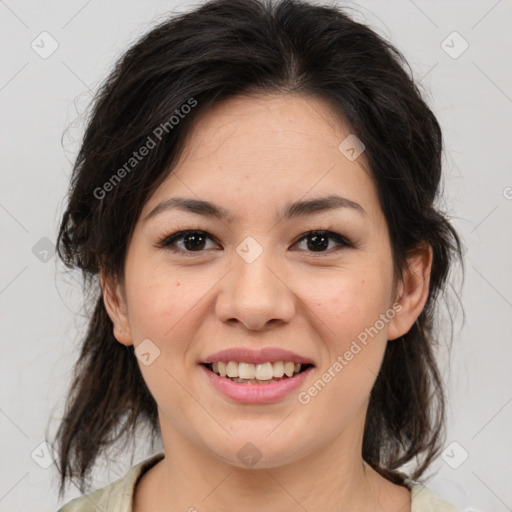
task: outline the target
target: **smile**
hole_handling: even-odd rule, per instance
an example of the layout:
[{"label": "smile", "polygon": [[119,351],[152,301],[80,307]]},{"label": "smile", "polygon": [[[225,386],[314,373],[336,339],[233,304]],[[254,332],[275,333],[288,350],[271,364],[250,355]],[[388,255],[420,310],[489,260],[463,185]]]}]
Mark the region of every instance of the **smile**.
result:
[{"label": "smile", "polygon": [[[301,364],[294,363],[292,375],[288,376],[285,371],[286,362],[278,361],[263,363],[252,364],[241,362],[229,361],[216,363],[216,371],[213,370],[213,363],[204,363],[199,365],[208,382],[218,394],[231,402],[242,404],[269,404],[279,402],[294,395],[314,368],[312,364]],[[242,376],[249,375],[254,371],[254,378],[240,378],[240,367]],[[276,362],[276,375],[281,375],[281,363],[283,373],[281,377],[274,377],[274,366]],[[269,378],[258,380],[257,375]],[[288,363],[287,368],[289,374],[291,369]],[[220,369],[226,374],[221,377]],[[228,370],[231,375],[238,374],[232,377],[228,376]]]},{"label": "smile", "polygon": [[205,364],[207,368],[214,373],[233,382],[247,384],[269,384],[273,382],[278,382],[281,380],[291,378],[295,375],[300,373],[312,365],[296,363],[289,361],[282,361],[266,362],[255,364],[246,362],[228,361],[219,361],[212,363]]}]

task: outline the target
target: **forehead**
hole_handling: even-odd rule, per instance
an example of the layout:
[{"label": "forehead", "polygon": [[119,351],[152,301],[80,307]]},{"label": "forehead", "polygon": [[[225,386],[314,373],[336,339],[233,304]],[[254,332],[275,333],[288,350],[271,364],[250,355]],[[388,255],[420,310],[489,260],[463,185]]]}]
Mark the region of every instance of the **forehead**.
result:
[{"label": "forehead", "polygon": [[[330,153],[338,151],[338,144],[350,134],[350,130],[343,119],[335,116],[332,110],[326,102],[317,98],[295,94],[267,94],[255,96],[238,96],[219,103],[203,113],[197,121],[187,144],[188,154],[186,158],[189,162],[208,157],[231,158],[250,157],[260,161],[280,155],[289,163],[303,156],[304,151],[313,150],[322,150]],[[312,158],[318,158],[319,154],[312,154]]]},{"label": "forehead", "polygon": [[184,150],[170,175],[156,191],[146,205],[143,214],[171,195],[193,197],[220,204],[231,203],[249,214],[264,203],[275,213],[276,205],[336,193],[364,205],[371,211],[376,195],[372,181],[365,167],[364,154],[352,161],[340,148],[340,144],[352,135],[348,126],[334,114],[329,105],[320,99],[293,94],[268,94],[256,96],[239,96],[215,105],[196,119]]}]

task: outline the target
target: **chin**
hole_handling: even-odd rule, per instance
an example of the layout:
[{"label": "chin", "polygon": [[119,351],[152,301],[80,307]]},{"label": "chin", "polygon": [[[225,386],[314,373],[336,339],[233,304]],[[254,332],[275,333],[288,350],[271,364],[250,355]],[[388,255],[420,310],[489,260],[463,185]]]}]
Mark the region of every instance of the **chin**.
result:
[{"label": "chin", "polygon": [[[260,429],[252,428],[241,429],[232,437],[224,436],[213,444],[210,436],[207,441],[208,450],[224,462],[234,467],[253,470],[275,468],[292,463],[306,455],[307,450],[305,446],[299,442],[300,440],[283,432],[284,436],[273,437],[272,431],[280,422],[270,422]],[[316,447],[311,446],[311,453]],[[306,441],[303,437],[302,442]]]}]

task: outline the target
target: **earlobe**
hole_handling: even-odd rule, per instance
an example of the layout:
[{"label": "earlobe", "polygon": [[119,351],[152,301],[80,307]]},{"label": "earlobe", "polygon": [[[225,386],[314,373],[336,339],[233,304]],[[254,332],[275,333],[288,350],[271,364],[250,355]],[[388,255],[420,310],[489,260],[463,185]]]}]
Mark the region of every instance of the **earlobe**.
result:
[{"label": "earlobe", "polygon": [[103,295],[103,299],[106,310],[114,326],[113,331],[114,336],[120,343],[128,346],[134,344],[130,332],[126,304],[124,296],[122,292],[120,283],[116,280],[107,277],[101,272],[99,278]]},{"label": "earlobe", "polygon": [[433,252],[430,245],[424,244],[413,253],[407,260],[407,267],[402,277],[402,280],[398,288],[396,302],[400,307],[396,309],[397,313],[390,323],[388,331],[388,339],[393,340],[402,336],[408,332],[422,311],[428,298],[429,292],[430,277],[433,257]]}]

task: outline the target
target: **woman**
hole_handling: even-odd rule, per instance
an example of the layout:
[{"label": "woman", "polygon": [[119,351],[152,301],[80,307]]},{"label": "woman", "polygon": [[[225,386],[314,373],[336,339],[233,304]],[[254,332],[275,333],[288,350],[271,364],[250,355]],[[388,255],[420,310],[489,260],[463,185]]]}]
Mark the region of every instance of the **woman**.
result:
[{"label": "woman", "polygon": [[[126,52],[99,92],[74,169],[68,205],[59,232],[59,255],[69,267],[80,268],[97,296],[62,422],[57,433],[62,494],[67,479],[78,480],[82,493],[96,458],[117,440],[129,436],[142,421],[162,440],[163,451],[134,466],[123,478],[67,504],[60,511],[261,510],[453,511],[418,481],[442,448],[445,398],[434,354],[438,337],[433,327],[439,293],[443,290],[454,258],[461,258],[461,243],[449,220],[435,207],[441,175],[442,140],[439,125],[404,67],[401,54],[366,26],[353,21],[339,9],[294,1],[215,0],[161,23]],[[406,473],[403,464],[416,463]]]}]

